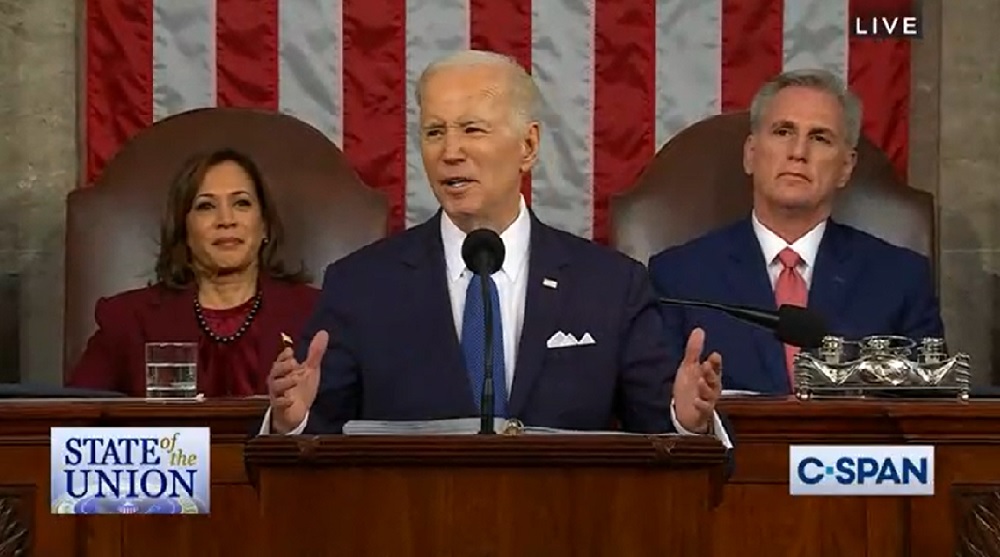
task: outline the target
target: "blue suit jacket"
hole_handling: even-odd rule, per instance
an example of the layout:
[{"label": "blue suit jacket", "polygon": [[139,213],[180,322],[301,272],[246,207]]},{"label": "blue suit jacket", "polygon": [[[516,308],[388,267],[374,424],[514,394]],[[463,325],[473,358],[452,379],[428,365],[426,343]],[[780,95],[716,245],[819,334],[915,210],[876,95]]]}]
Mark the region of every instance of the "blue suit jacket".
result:
[{"label": "blue suit jacket", "polygon": [[[830,220],[819,248],[809,294],[808,307],[824,315],[832,334],[852,339],[878,334],[902,335],[918,340],[924,336],[944,337],[943,327],[929,261],[915,252],[891,245],[866,233]],[[649,267],[654,287],[662,296],[746,305],[772,309],[776,306],[763,255],[753,230],[752,221],[748,218],[678,247],[668,249],[651,258]],[[713,310],[663,306],[662,311],[669,342],[675,354],[693,328],[700,327],[706,331],[706,353],[717,350],[723,357],[725,371],[723,378],[724,388],[780,394],[791,392],[782,346],[772,333]]]},{"label": "blue suit jacket", "polygon": [[[618,252],[546,226],[532,216],[528,278],[523,326],[509,402],[509,413],[527,425],[588,430],[609,429],[616,418],[624,429],[636,432],[673,432],[669,409],[674,361],[667,351],[664,330],[645,267]],[[420,420],[478,416],[453,319],[448,290],[439,213],[428,222],[372,244],[328,266],[320,301],[298,345],[297,356],[302,361],[309,340],[320,328],[329,332],[332,340],[322,362],[319,393],[311,409],[305,433],[336,432],[350,419]],[[546,341],[558,330],[578,337],[589,331],[596,344],[566,348],[547,349]],[[557,288],[543,286],[543,278],[557,281]]]}]

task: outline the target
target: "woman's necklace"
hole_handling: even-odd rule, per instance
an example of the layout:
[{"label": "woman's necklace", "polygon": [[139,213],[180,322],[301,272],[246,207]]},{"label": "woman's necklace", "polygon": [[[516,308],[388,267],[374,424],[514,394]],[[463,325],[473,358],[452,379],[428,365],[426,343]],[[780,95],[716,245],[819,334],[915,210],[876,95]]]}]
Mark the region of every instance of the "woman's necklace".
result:
[{"label": "woman's necklace", "polygon": [[258,290],[253,299],[253,303],[247,316],[236,332],[231,335],[225,336],[221,336],[212,331],[207,322],[203,313],[203,309],[196,294],[194,302],[195,312],[198,323],[203,332],[216,342],[225,344],[230,343],[242,337],[250,327],[254,319],[260,308],[262,299],[261,292]]}]

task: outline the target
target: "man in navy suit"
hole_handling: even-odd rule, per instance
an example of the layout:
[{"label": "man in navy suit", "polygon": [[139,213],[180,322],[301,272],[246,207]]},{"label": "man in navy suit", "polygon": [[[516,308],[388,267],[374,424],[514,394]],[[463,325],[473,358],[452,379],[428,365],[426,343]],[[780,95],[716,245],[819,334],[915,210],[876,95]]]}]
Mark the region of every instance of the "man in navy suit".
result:
[{"label": "man in navy suit", "polygon": [[[833,75],[823,71],[804,70],[785,73],[763,85],[751,104],[751,132],[745,142],[743,164],[753,179],[753,211],[746,219],[675,248],[668,249],[651,258],[649,266],[654,286],[662,296],[771,308],[784,303],[807,306],[825,316],[832,334],[855,340],[868,335],[902,335],[918,341],[924,336],[944,337],[929,260],[914,252],[893,245],[830,219],[835,193],[846,185],[854,167],[862,119],[860,103]],[[715,311],[663,306],[668,342],[676,349],[693,328],[701,328],[707,333],[707,349],[719,352],[731,363],[724,380],[724,388],[774,394],[790,393],[790,362],[797,349],[782,345],[772,334]]]},{"label": "man in navy suit", "polygon": [[507,253],[500,270],[487,279],[494,316],[496,414],[533,426],[583,430],[609,429],[615,421],[628,432],[714,433],[728,445],[728,437],[713,408],[721,389],[721,357],[716,354],[701,362],[704,333],[691,333],[685,359],[668,354],[662,323],[645,268],[622,254],[542,224],[528,209],[520,193],[521,178],[534,164],[539,148],[538,92],[529,74],[514,62],[495,53],[465,52],[430,66],[418,85],[422,158],[430,185],[442,209],[427,222],[355,252],[328,267],[320,301],[299,350],[286,350],[274,365],[269,381],[271,404],[262,432],[338,432],[351,419],[424,420],[478,416],[483,357],[481,284],[466,267],[460,252],[467,232],[486,227],[500,234]]}]

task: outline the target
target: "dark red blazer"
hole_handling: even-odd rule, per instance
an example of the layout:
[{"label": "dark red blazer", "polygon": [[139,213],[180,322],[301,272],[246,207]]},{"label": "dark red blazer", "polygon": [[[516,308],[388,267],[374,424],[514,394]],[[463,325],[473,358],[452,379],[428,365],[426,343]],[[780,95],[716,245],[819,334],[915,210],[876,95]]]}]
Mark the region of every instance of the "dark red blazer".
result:
[{"label": "dark red blazer", "polygon": [[[89,340],[85,351],[72,370],[67,381],[68,386],[116,391],[135,397],[145,397],[145,342],[206,342],[197,321],[194,310],[195,287],[178,292],[158,284],[99,299],[95,308],[95,317],[98,328]],[[266,394],[266,378],[273,362],[282,348],[281,333],[286,333],[294,339],[298,338],[318,299],[319,291],[310,285],[290,283],[263,277],[260,282],[262,300],[259,311],[244,337],[235,342],[252,342],[251,349],[256,351],[256,370],[212,370],[216,373],[245,373],[249,375],[256,394]],[[223,396],[225,393],[205,392],[205,396]],[[203,373],[199,369],[199,387],[202,383]]]}]

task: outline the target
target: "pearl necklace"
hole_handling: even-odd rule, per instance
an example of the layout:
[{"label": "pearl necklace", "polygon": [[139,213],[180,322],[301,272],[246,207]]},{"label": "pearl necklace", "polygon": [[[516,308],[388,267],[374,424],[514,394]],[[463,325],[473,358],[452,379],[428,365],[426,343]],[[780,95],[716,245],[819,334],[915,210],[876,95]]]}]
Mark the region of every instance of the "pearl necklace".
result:
[{"label": "pearl necklace", "polygon": [[233,335],[225,336],[220,336],[213,332],[208,325],[203,313],[200,303],[196,294],[194,302],[195,312],[198,323],[203,332],[213,340],[213,341],[224,344],[233,342],[243,336],[249,328],[260,308],[262,299],[260,290],[253,297],[253,304],[245,320]]}]

